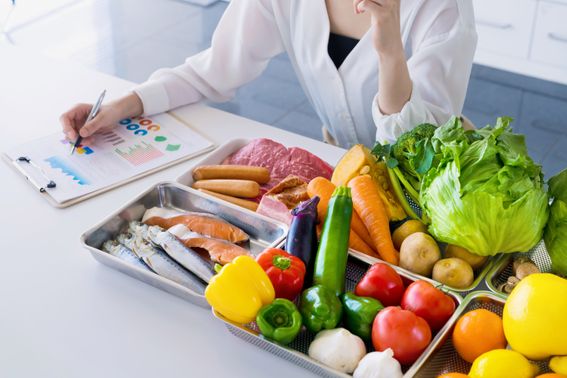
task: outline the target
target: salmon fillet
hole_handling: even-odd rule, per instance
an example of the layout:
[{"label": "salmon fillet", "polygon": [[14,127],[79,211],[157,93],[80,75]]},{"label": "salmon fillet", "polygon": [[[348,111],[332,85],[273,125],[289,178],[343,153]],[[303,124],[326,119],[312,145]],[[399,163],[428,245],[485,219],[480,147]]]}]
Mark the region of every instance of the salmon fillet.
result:
[{"label": "salmon fillet", "polygon": [[222,265],[229,263],[237,257],[243,255],[249,255],[249,252],[245,249],[239,246],[224,240],[202,237],[193,237],[195,238],[181,239],[182,243],[189,248],[201,248],[207,250],[212,261],[220,263]]},{"label": "salmon fillet", "polygon": [[210,214],[204,213],[195,213],[191,212],[183,213],[172,212],[172,210],[159,208],[153,208],[146,211],[143,220],[144,223],[150,225],[156,225],[161,227],[167,229],[179,224],[186,226],[189,230],[206,236],[231,242],[232,243],[239,243],[248,241],[249,237],[244,231],[220,218]]},{"label": "salmon fillet", "polygon": [[174,235],[188,248],[199,248],[207,251],[211,260],[219,263],[222,265],[232,262],[232,260],[241,255],[249,255],[248,250],[225,240],[210,238],[189,230],[184,224],[178,224],[167,230]]}]

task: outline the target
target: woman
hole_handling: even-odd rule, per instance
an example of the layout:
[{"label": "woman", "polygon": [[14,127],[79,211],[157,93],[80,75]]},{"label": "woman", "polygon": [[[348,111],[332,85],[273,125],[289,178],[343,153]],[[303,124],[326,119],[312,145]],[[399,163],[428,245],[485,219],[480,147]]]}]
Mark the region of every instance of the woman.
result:
[{"label": "woman", "polygon": [[97,117],[81,128],[92,105],[78,104],[60,117],[64,131],[70,140],[75,140],[79,127],[81,136],[88,138],[101,129],[111,127],[121,119],[142,114],[151,115],[205,99],[221,102],[231,100],[237,88],[261,75],[272,57],[286,50],[305,93],[322,121],[327,138],[345,148],[359,142],[371,147],[375,141],[393,141],[404,132],[421,123],[442,124],[452,115],[461,113],[476,45],[472,0],[232,0],[215,30],[210,48],[192,57],[176,68],[159,70],[131,93],[102,107]]}]

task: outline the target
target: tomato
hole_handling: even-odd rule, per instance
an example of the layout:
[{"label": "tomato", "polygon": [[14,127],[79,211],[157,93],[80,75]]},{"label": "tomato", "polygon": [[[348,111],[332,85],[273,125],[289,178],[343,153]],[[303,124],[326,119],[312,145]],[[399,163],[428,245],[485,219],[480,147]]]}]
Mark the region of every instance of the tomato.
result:
[{"label": "tomato", "polygon": [[431,331],[426,321],[412,312],[398,307],[387,307],[379,312],[375,318],[373,324],[371,337],[374,348],[378,351],[383,351],[390,347],[393,350],[395,358],[402,364],[410,364],[416,361],[429,344],[431,340]]},{"label": "tomato", "polygon": [[377,263],[372,265],[355,287],[355,294],[358,296],[372,297],[379,300],[384,306],[392,306],[399,305],[404,292],[404,285],[400,276],[393,268],[386,264],[382,263]]},{"label": "tomato", "polygon": [[420,280],[414,282],[408,286],[402,298],[401,305],[402,309],[408,310],[423,318],[429,325],[432,331],[436,332],[442,328],[454,312],[456,307],[453,299],[435,287],[430,283],[424,280]]}]

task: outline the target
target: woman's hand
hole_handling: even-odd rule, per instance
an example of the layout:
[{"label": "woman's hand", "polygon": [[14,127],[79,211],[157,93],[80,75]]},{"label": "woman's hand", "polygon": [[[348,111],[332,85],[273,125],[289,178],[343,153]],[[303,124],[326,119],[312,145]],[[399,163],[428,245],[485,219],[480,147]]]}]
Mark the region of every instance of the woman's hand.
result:
[{"label": "woman's hand", "polygon": [[353,4],[355,13],[369,12],[371,16],[371,24],[373,28],[373,36],[374,46],[379,55],[397,55],[403,52],[403,46],[401,38],[400,23],[400,0],[353,0]]},{"label": "woman's hand", "polygon": [[409,75],[401,34],[400,13],[400,0],[353,0],[355,12],[370,12],[374,45],[378,55],[380,68],[379,72],[378,105],[381,113],[385,115],[399,113],[411,97],[412,89],[412,82]]},{"label": "woman's hand", "polygon": [[93,104],[78,104],[74,106],[68,111],[61,115],[60,120],[62,127],[67,139],[74,142],[80,134],[83,139],[82,143],[87,145],[92,141],[90,137],[94,134],[102,130],[107,130],[115,126],[121,120],[125,118],[137,116],[143,113],[143,106],[139,97],[135,94],[131,93],[119,99],[102,106],[94,119],[85,124],[85,122],[92,108]]}]

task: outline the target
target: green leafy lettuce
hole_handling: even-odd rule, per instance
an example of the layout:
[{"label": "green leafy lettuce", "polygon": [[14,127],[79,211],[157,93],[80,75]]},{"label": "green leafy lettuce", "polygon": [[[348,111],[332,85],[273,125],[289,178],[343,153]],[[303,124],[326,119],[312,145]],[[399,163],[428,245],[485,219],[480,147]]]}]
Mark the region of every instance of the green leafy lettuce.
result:
[{"label": "green leafy lettuce", "polygon": [[556,273],[567,277],[567,168],[560,173],[549,180],[549,190],[550,196],[554,198],[550,211],[550,215],[549,220],[545,229],[544,236],[545,245],[552,262],[552,270]]},{"label": "green leafy lettuce", "polygon": [[512,133],[509,125],[511,118],[499,118],[495,127],[487,126],[478,130],[465,131],[459,119],[454,117],[446,124],[438,128],[431,139],[436,161],[423,177],[420,189],[420,203],[431,221],[429,230],[438,240],[460,246],[477,254],[485,256],[499,253],[526,252],[540,241],[548,218],[548,198],[544,185],[541,167],[533,162],[527,152],[524,136]]}]

